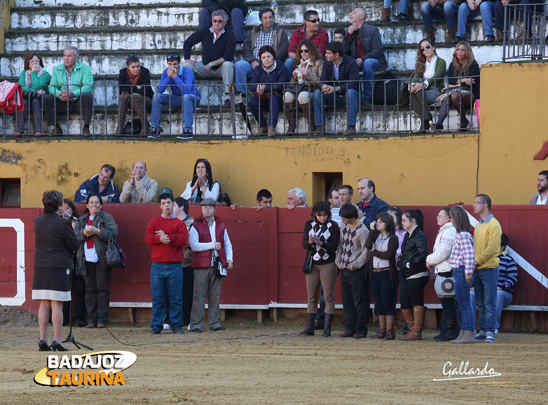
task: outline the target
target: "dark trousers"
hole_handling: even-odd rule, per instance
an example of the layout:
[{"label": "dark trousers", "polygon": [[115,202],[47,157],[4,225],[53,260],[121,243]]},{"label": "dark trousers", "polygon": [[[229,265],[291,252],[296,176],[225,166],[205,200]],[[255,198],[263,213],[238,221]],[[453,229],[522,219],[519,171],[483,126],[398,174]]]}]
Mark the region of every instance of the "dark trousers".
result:
[{"label": "dark trousers", "polygon": [[369,319],[369,295],[364,283],[364,275],[365,271],[363,267],[353,272],[345,268],[341,270],[341,288],[343,309],[345,320],[345,326],[348,332],[353,333],[360,333],[367,334],[367,326]]},{"label": "dark trousers", "polygon": [[397,296],[397,289],[393,288],[390,276],[390,270],[384,270],[386,271],[374,272],[372,273],[371,284],[371,291],[374,297],[375,307],[377,311],[377,315],[383,316],[396,314],[395,303],[395,296]]},{"label": "dark trousers", "polygon": [[85,304],[88,314],[88,324],[95,324],[99,323],[106,324],[108,320],[108,315],[110,299],[110,286],[112,271],[112,269],[108,267],[104,268],[99,263],[85,262],[86,270],[85,282],[86,286]]},{"label": "dark trousers", "polygon": [[[71,286],[73,307],[74,305],[75,320],[78,320],[84,322],[86,318],[85,293],[86,293],[84,276],[78,275],[72,271],[71,278],[72,276]],[[68,301],[63,303],[63,323],[64,325],[68,324],[70,315],[71,317],[70,308],[70,301]]]},{"label": "dark trousers", "polygon": [[[276,94],[272,94],[268,99],[260,99],[253,97],[249,101],[249,108],[259,124],[260,128],[264,128],[268,126],[276,127],[278,119],[280,107],[280,98]],[[268,113],[268,122],[264,117],[264,113]]]},{"label": "dark trousers", "polygon": [[84,125],[90,125],[91,121],[93,105],[93,93],[82,93],[80,97],[77,100],[65,102],[51,94],[43,96],[44,104],[44,108],[48,124],[56,126],[58,125],[58,113],[66,116],[67,112],[74,113],[78,112],[84,119]]},{"label": "dark trousers", "polygon": [[[189,325],[190,321],[190,316],[192,308],[193,292],[194,276],[192,266],[182,267],[183,275],[182,300],[182,318],[183,326]],[[164,323],[171,326],[171,321],[169,313],[169,299],[166,295],[166,313]]]},{"label": "dark trousers", "polygon": [[400,292],[400,301],[402,309],[407,309],[411,308],[415,306],[424,306],[424,289],[427,284],[428,280],[428,276],[418,278],[414,279],[407,279],[406,280],[404,276],[401,283]]}]

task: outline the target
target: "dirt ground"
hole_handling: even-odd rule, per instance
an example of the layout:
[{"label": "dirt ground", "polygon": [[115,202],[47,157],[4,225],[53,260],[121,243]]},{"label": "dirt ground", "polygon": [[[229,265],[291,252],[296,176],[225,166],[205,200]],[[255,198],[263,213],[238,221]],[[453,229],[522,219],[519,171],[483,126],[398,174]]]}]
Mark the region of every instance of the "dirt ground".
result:
[{"label": "dirt ground", "polygon": [[[342,339],[337,337],[326,339],[317,334],[313,337],[300,337],[296,333],[304,327],[304,317],[293,319],[282,318],[277,324],[269,320],[260,325],[252,318],[234,317],[226,320],[227,331],[175,334],[167,330],[157,337],[150,334],[148,325],[113,324],[107,329],[74,328],[75,338],[97,350],[125,350],[137,354],[137,363],[123,372],[126,386],[43,387],[34,383],[34,375],[46,365],[47,353],[37,351],[38,328],[34,315],[0,307],[0,403],[14,404],[86,402],[112,404],[147,404],[170,403],[213,404],[333,404],[343,403],[364,404],[444,404],[495,403],[543,404],[548,396],[548,374],[546,370],[548,334],[500,334],[495,344],[457,345],[432,341],[435,331],[425,331],[423,341],[415,342]],[[450,360],[453,369],[468,360],[470,368],[483,368],[486,364],[502,375],[498,377],[437,382],[432,379],[447,378],[443,374],[444,364]],[[342,318],[335,316],[334,337],[339,334]],[[68,344],[71,354],[89,353]],[[68,335],[68,328],[64,328],[62,336]]]}]

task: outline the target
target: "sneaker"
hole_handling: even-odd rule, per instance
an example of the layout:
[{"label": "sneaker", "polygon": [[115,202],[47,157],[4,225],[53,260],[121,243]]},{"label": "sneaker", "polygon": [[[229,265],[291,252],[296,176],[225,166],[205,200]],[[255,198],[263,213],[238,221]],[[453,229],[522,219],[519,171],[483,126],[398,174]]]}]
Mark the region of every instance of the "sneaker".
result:
[{"label": "sneaker", "polygon": [[159,128],[151,127],[150,130],[150,134],[147,138],[154,139],[160,138],[160,134],[164,131],[163,130],[160,126]]},{"label": "sneaker", "polygon": [[176,137],[178,139],[184,140],[193,139],[193,133],[192,129],[188,128],[184,128],[183,130],[183,134]]},{"label": "sneaker", "polygon": [[171,328],[169,324],[166,323],[163,325],[163,329],[166,330],[170,330]]},{"label": "sneaker", "polygon": [[489,335],[485,337],[485,342],[492,343],[496,342],[495,341],[495,336],[493,335]]},{"label": "sneaker", "polygon": [[476,334],[475,336],[475,340],[478,341],[482,341],[486,340],[486,335],[480,332],[481,333]]},{"label": "sneaker", "polygon": [[490,43],[495,42],[495,38],[494,35],[487,35],[485,41],[486,42]]},{"label": "sneaker", "polygon": [[161,330],[157,328],[151,328],[150,333],[152,334],[159,335],[161,332]]},{"label": "sneaker", "polygon": [[182,334],[184,333],[182,327],[176,327],[172,329],[172,332],[178,334]]}]

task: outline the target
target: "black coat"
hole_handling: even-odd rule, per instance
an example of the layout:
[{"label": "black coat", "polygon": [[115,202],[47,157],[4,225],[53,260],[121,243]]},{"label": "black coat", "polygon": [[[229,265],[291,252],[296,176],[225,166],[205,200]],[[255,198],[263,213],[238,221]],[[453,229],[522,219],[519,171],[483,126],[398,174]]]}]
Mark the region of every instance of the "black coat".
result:
[{"label": "black coat", "polygon": [[[141,74],[135,86],[132,86],[130,82],[129,75],[126,68],[121,69],[119,73],[119,78],[118,82],[119,86],[119,94],[122,94],[122,92],[126,92],[130,94],[134,93],[138,93],[147,97],[152,98],[154,94],[151,85],[150,73],[148,69],[144,67],[141,67]],[[140,85],[140,88],[136,87]]]},{"label": "black coat", "polygon": [[73,252],[77,250],[80,244],[76,237],[70,221],[61,217],[56,213],[48,213],[34,219],[35,237],[35,249],[36,247],[34,262],[36,267],[73,268]]},{"label": "black coat", "polygon": [[[347,89],[353,89],[358,91],[359,87],[359,68],[355,60],[351,57],[344,54],[339,69],[339,81],[335,80],[334,67],[332,62],[324,61],[324,66],[320,80],[322,85],[325,84],[330,85],[335,87],[340,86],[340,94],[342,95],[346,93]],[[341,81],[346,81],[343,83],[339,82]]]},{"label": "black coat", "polygon": [[[428,250],[426,236],[421,228],[417,226],[411,235],[411,237],[407,231],[406,233],[401,248],[401,258],[399,262],[399,267],[403,273],[403,275],[406,279],[413,275],[427,271],[426,263],[426,259],[429,253]],[[409,269],[407,266],[409,263]]]},{"label": "black coat", "polygon": [[224,9],[227,13],[229,17],[233,8],[238,8],[242,9],[243,16],[245,17],[249,8],[246,5],[244,0],[202,0],[202,6],[207,9],[211,12],[215,11],[219,9]]}]

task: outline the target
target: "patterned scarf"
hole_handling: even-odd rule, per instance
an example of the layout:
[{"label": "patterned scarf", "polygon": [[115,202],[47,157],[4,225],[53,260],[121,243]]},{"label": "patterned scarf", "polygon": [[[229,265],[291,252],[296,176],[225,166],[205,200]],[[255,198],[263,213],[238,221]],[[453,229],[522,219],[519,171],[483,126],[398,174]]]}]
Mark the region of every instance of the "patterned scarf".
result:
[{"label": "patterned scarf", "polygon": [[261,65],[264,71],[269,74],[270,73],[274,71],[277,65],[275,60],[274,63],[270,68],[263,67],[265,66],[263,65]]},{"label": "patterned scarf", "polygon": [[[32,79],[31,76],[32,72],[31,70],[26,70],[25,73],[25,86],[29,88],[32,83]],[[40,65],[39,70],[37,73],[37,76],[40,77],[44,71],[44,70]]]}]

